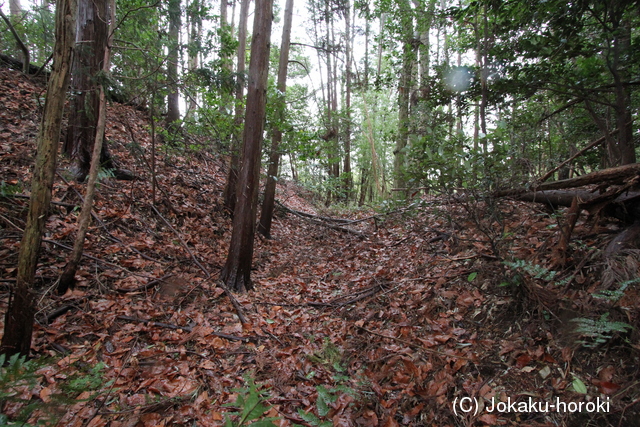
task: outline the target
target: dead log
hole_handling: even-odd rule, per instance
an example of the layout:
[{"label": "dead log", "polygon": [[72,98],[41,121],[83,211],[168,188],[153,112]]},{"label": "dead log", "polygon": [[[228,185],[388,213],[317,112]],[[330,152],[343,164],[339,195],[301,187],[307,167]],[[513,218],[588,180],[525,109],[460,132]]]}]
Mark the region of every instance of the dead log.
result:
[{"label": "dead log", "polygon": [[545,183],[536,184],[528,188],[524,187],[512,189],[499,190],[493,193],[494,197],[503,197],[514,196],[533,191],[540,191],[566,189],[579,187],[594,184],[608,184],[610,185],[622,183],[636,176],[640,175],[640,163],[625,165],[596,171],[579,177]]},{"label": "dead log", "polygon": [[603,194],[596,193],[585,190],[556,190],[532,192],[525,193],[512,196],[516,200],[546,204],[554,209],[561,207],[570,207],[575,196],[578,200],[580,210],[586,210],[592,215],[598,215],[618,219],[627,224],[631,224],[640,219],[640,191],[635,190],[630,191],[615,189]]},{"label": "dead log", "polygon": [[364,233],[357,230],[352,229],[344,227],[329,223],[328,221],[334,222],[338,222],[342,221],[331,218],[323,217],[295,210],[288,207],[280,202],[276,200],[277,204],[286,211],[299,217],[313,224],[321,226],[345,233],[352,234],[361,237],[365,237]]},{"label": "dead log", "polygon": [[570,207],[572,203],[573,198],[576,197],[580,200],[587,201],[595,197],[596,195],[590,191],[582,190],[550,190],[546,191],[532,191],[520,194],[514,195],[513,198],[522,201],[540,203],[545,204],[554,209],[561,207]]}]

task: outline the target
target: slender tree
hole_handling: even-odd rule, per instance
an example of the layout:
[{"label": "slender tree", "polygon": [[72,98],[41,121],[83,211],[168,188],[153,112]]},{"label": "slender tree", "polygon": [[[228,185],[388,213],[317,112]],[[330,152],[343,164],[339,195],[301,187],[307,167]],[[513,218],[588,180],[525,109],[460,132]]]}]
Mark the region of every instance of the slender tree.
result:
[{"label": "slender tree", "polygon": [[250,276],[253,251],[259,182],[260,163],[266,107],[266,92],[269,62],[270,39],[272,19],[272,0],[256,0],[249,70],[249,78],[243,142],[242,159],[237,188],[237,201],[234,213],[232,236],[227,261],[221,272],[220,277],[230,289],[240,292],[244,292],[253,288]]},{"label": "slender tree", "polygon": [[287,0],[285,8],[283,30],[280,53],[277,86],[279,99],[275,100],[277,111],[276,123],[272,133],[272,142],[270,152],[265,191],[258,231],[266,237],[270,238],[271,225],[273,217],[274,204],[275,198],[276,182],[280,160],[280,153],[279,148],[282,138],[282,127],[284,120],[285,98],[288,64],[290,45],[293,8],[293,0]]},{"label": "slender tree", "polygon": [[351,78],[352,46],[353,42],[352,37],[352,27],[355,23],[351,21],[351,5],[349,0],[347,0],[345,6],[345,99],[344,142],[343,146],[344,152],[343,166],[344,182],[344,191],[346,199],[349,200],[352,192],[353,182],[351,168],[351,119]]},{"label": "slender tree", "polygon": [[395,188],[402,188],[406,185],[403,177],[406,157],[406,148],[408,140],[409,130],[409,106],[412,76],[413,63],[415,58],[413,46],[413,18],[410,4],[408,0],[401,0],[399,3],[400,22],[403,40],[402,41],[402,67],[399,78],[398,87],[398,132],[394,154],[394,162]]},{"label": "slender tree", "polygon": [[167,109],[166,122],[169,132],[174,133],[177,131],[177,124],[180,119],[179,101],[180,97],[178,85],[178,72],[180,45],[179,41],[181,24],[181,4],[180,0],[168,0],[169,34],[169,54],[167,58],[167,75],[169,91],[167,97]]},{"label": "slender tree", "polygon": [[52,72],[48,83],[45,104],[37,140],[37,152],[31,186],[31,195],[27,220],[18,256],[17,282],[11,293],[7,310],[5,314],[4,333],[0,347],[0,353],[10,355],[18,353],[28,355],[30,350],[35,310],[35,301],[32,289],[34,282],[39,252],[50,202],[57,161],[58,145],[60,138],[61,124],[70,76],[71,59],[75,43],[77,6],[77,0],[59,0],[56,7],[55,22],[56,39]]},{"label": "slender tree", "polygon": [[[244,93],[244,83],[239,83],[236,88],[236,102],[234,126],[234,132],[231,143],[230,150],[229,170],[223,196],[225,207],[232,215],[235,209],[236,199],[236,189],[238,177],[240,140],[239,136],[243,118],[243,113],[242,104]],[[246,53],[247,23],[249,11],[250,0],[241,0],[240,16],[238,30],[237,70],[237,76],[243,75],[245,71]]]}]

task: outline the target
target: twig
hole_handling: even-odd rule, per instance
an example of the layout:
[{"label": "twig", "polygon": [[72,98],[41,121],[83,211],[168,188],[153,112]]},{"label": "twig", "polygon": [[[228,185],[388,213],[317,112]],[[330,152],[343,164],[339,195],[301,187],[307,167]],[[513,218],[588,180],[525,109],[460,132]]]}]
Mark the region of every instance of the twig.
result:
[{"label": "twig", "polygon": [[436,350],[427,348],[421,345],[416,344],[410,341],[390,336],[375,332],[360,326],[356,326],[360,329],[370,334],[389,339],[394,340],[421,350],[427,352],[447,357],[452,357],[473,362],[477,361],[468,357],[451,354]]},{"label": "twig", "polygon": [[145,291],[151,288],[157,284],[164,281],[169,278],[173,276],[173,274],[168,274],[160,278],[153,280],[152,280],[146,284],[133,289],[119,288],[115,289],[116,292],[123,293],[129,293]]},{"label": "twig", "polygon": [[[117,319],[132,322],[142,323],[149,326],[154,327],[158,327],[175,330],[182,330],[188,332],[193,332],[193,327],[187,326],[180,326],[161,322],[157,322],[138,318],[130,316],[117,316]],[[249,337],[243,337],[227,334],[215,332],[211,332],[209,334],[222,338],[234,341],[238,341],[247,342],[256,341],[261,338],[257,336]]]},{"label": "twig", "polygon": [[[185,248],[196,264],[204,273],[207,279],[211,279],[211,275],[209,272],[196,258],[175,228],[162,216],[155,206],[150,205],[155,212],[174,233],[178,238],[183,246]],[[215,281],[217,286],[224,290],[225,294],[229,299],[236,310],[239,319],[242,324],[246,324],[247,320],[239,303],[222,281],[219,280]],[[183,300],[195,289],[201,285],[196,285],[186,294]]]},{"label": "twig", "polygon": [[[83,253],[83,256],[87,258],[101,263],[121,270],[133,275],[140,277],[146,278],[151,280],[155,278],[149,276],[131,271],[126,268],[121,266],[90,255]],[[69,250],[73,249],[69,246],[53,240],[46,239],[42,239],[42,242],[52,244],[63,248]]]},{"label": "twig", "polygon": [[69,311],[73,309],[78,309],[77,305],[75,303],[71,304],[65,305],[57,309],[46,315],[44,319],[45,324],[49,324],[54,320]]},{"label": "twig", "polygon": [[[148,256],[144,254],[134,247],[125,245],[121,240],[112,235],[106,227],[106,225],[96,213],[92,210],[91,214],[94,219],[100,226],[111,240],[136,253],[143,258],[148,260],[159,264],[164,265],[165,263]],[[68,185],[72,188],[81,202],[84,203],[84,198],[82,195],[75,187],[71,186],[66,178],[59,173],[56,174]],[[60,205],[68,207],[76,208],[80,206],[59,202],[52,202],[51,203]]]},{"label": "twig", "polygon": [[24,231],[23,229],[16,225],[11,221],[9,219],[2,215],[0,215],[0,218],[7,222],[7,223],[11,225],[19,231],[23,233],[24,233]]},{"label": "twig", "polygon": [[129,350],[126,357],[123,362],[120,368],[116,377],[113,381],[107,393],[97,406],[94,412],[94,417],[86,419],[82,426],[82,427],[86,427],[99,413],[102,408],[109,399],[110,396],[113,391],[119,377],[121,376],[124,369],[132,355],[133,351],[136,346],[138,342],[138,337],[136,337],[135,340]]},{"label": "twig", "polygon": [[208,280],[211,276],[211,275],[208,271],[199,261],[195,256],[181,236],[178,232],[164,217],[157,209],[154,205],[149,205],[153,210],[162,220],[174,233],[181,243],[182,245],[189,254],[195,263],[205,274]]},{"label": "twig", "polygon": [[320,220],[313,219],[318,218],[325,220],[323,221],[333,220],[333,219],[326,218],[302,212],[297,211],[287,207],[278,201],[276,201],[282,208],[291,213],[302,218],[311,223],[339,231],[347,233],[356,235],[360,237],[365,237],[365,234],[359,231],[336,225],[327,223]]}]

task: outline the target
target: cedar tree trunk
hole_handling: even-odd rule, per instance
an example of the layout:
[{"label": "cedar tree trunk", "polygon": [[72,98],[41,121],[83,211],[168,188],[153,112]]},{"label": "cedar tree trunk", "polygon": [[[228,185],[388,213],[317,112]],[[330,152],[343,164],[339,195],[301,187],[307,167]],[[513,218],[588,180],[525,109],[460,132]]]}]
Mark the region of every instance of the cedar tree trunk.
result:
[{"label": "cedar tree trunk", "polygon": [[279,146],[282,139],[282,132],[281,128],[284,122],[285,96],[291,32],[293,7],[293,0],[287,0],[285,8],[285,13],[283,30],[280,54],[277,87],[279,94],[278,100],[276,100],[277,116],[277,123],[273,130],[272,141],[267,174],[265,191],[258,231],[269,239],[273,215],[276,186],[276,180],[280,159]]},{"label": "cedar tree trunk", "polygon": [[231,290],[243,292],[253,288],[250,277],[255,231],[261,153],[266,105],[266,95],[269,60],[270,38],[272,18],[272,0],[256,0],[249,72],[249,80],[243,139],[242,161],[236,190],[237,200],[234,215],[232,237],[227,261],[219,276]]},{"label": "cedar tree trunk", "polygon": [[[239,139],[237,135],[240,133],[239,129],[242,123],[243,114],[242,116],[243,84],[238,84],[236,90],[236,105],[234,126],[235,130],[232,138],[230,150],[230,163],[228,176],[224,191],[224,207],[233,215],[236,203],[236,188],[238,179],[239,147]],[[237,60],[237,74],[240,75],[245,72],[246,42],[247,32],[247,24],[250,0],[242,0],[240,13],[239,26]]]},{"label": "cedar tree trunk", "polygon": [[[72,91],[75,95],[70,102],[68,125],[64,145],[62,151],[76,161],[76,168],[75,173],[77,181],[84,181],[90,168],[94,142],[96,138],[96,127],[98,118],[99,100],[99,86],[96,81],[103,67],[104,55],[107,45],[110,17],[109,0],[80,0],[78,4],[77,43],[72,72]],[[114,168],[105,144],[102,151],[101,158],[103,166]]]},{"label": "cedar tree trunk", "polygon": [[[73,249],[68,262],[60,278],[58,285],[58,292],[63,295],[69,288],[73,288],[75,284],[75,275],[81,260],[83,251],[85,238],[88,228],[90,222],[97,178],[100,167],[100,161],[105,132],[106,122],[106,112],[107,106],[104,86],[100,86],[99,91],[98,119],[92,156],[85,196],[80,214],[78,220],[78,227]],[[109,72],[110,66],[110,50],[111,40],[109,39],[104,51],[103,70],[105,74]],[[108,34],[112,34],[113,21],[109,27]],[[112,12],[115,12],[115,3],[111,3]]]}]

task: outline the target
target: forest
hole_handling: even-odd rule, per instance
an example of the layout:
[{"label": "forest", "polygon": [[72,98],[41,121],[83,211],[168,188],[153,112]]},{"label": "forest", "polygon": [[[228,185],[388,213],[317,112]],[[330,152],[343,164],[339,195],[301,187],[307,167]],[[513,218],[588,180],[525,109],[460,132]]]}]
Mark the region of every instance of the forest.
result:
[{"label": "forest", "polygon": [[640,67],[640,1],[623,0],[353,0],[7,0],[0,9],[0,426],[144,427],[149,426],[634,426],[640,413],[640,166],[637,162]]}]

